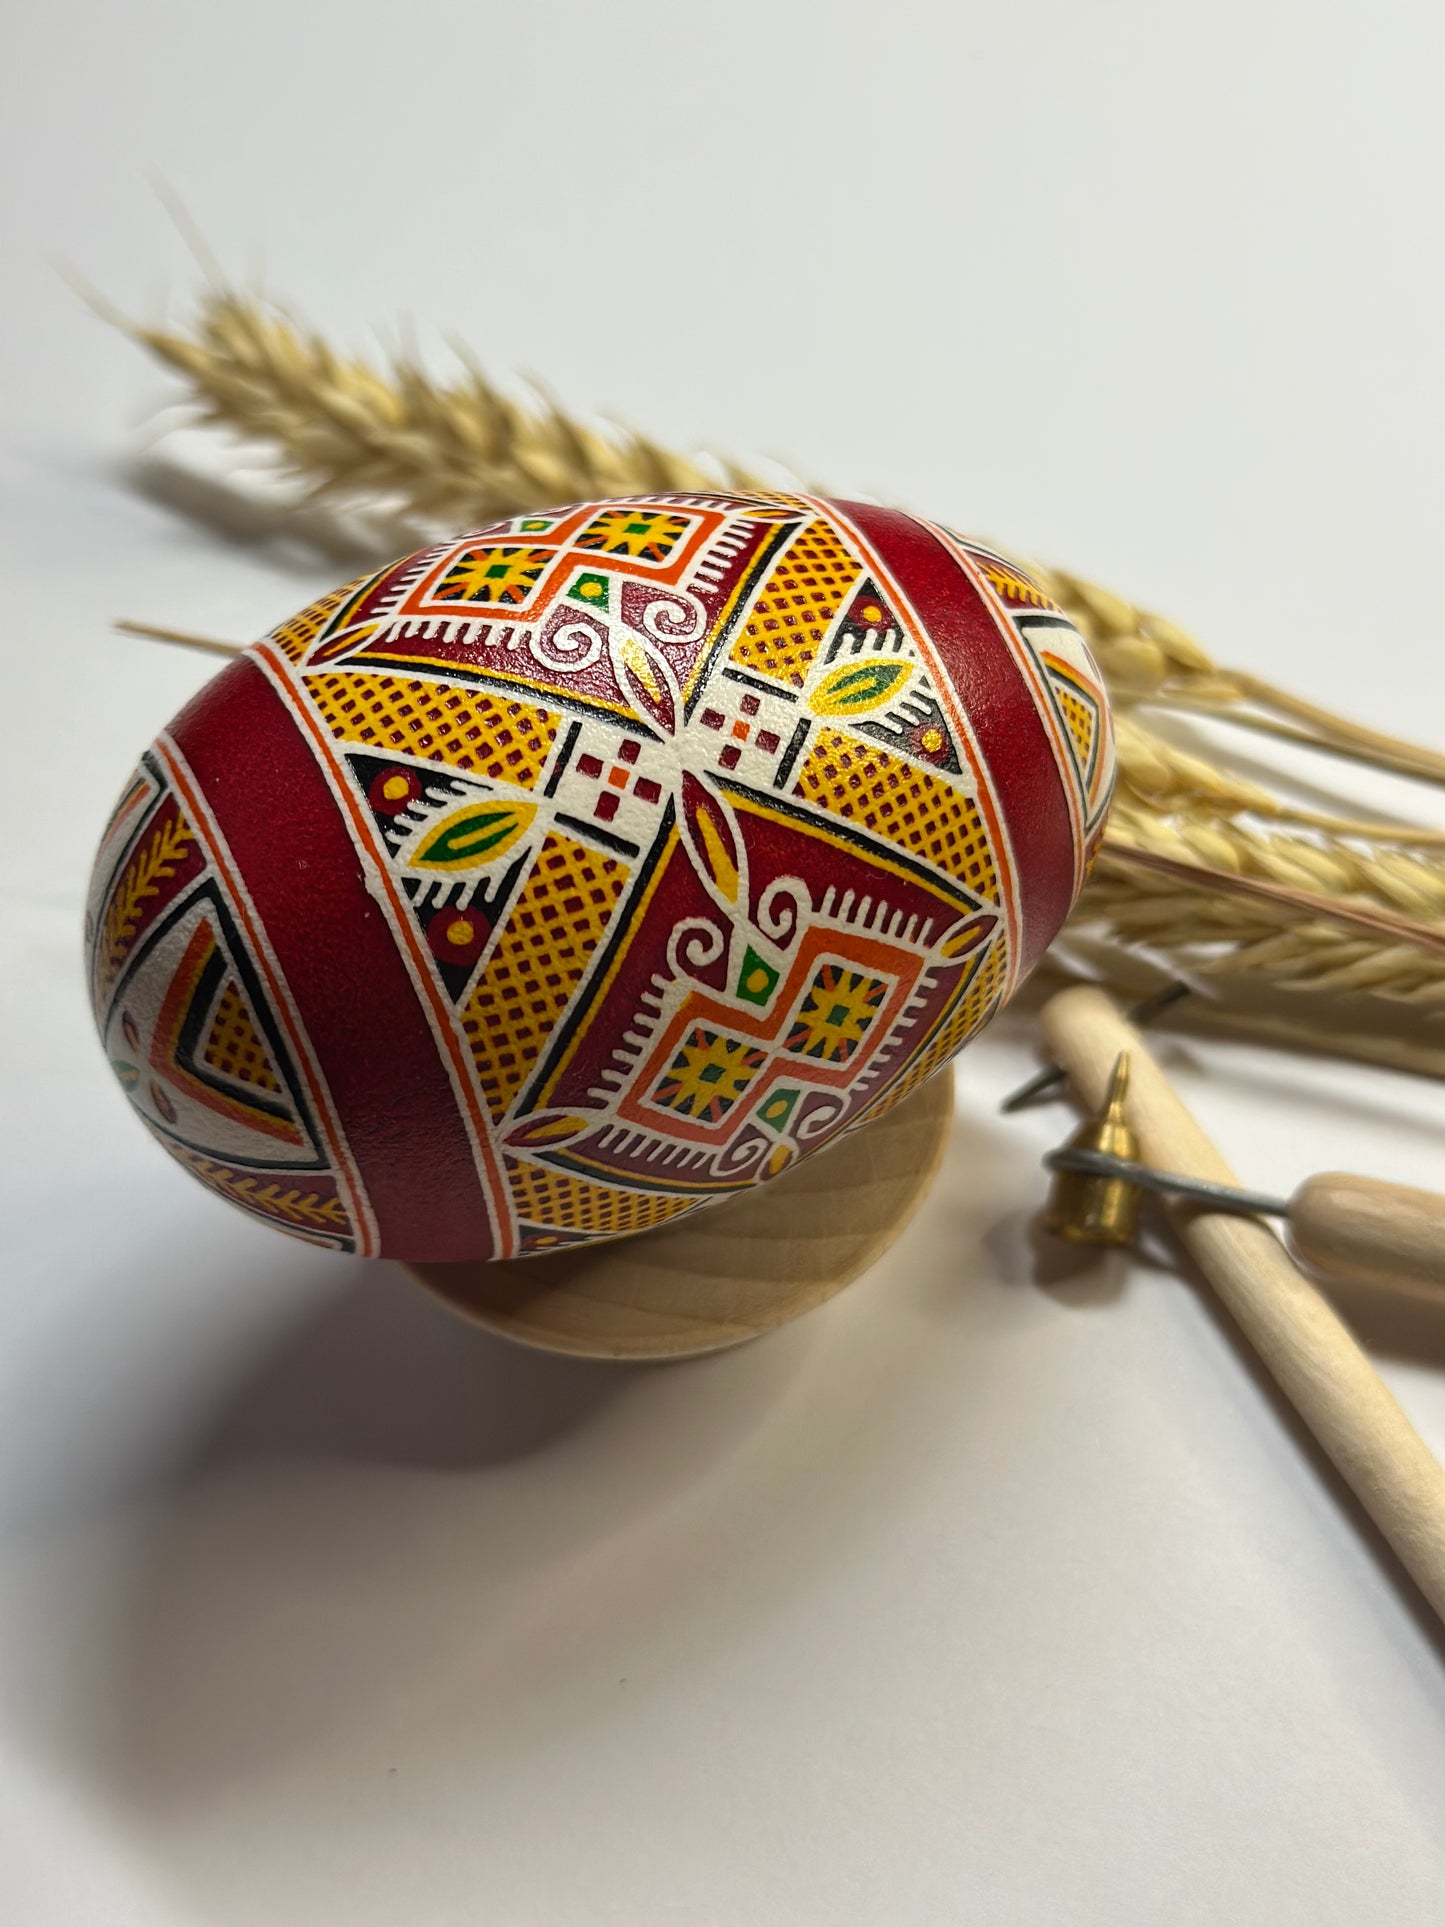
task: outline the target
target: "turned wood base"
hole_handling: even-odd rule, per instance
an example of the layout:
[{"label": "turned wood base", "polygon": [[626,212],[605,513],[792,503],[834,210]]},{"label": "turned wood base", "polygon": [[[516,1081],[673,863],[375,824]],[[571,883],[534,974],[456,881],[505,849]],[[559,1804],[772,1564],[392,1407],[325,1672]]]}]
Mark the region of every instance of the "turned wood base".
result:
[{"label": "turned wood base", "polygon": [[893,1242],[928,1190],[943,1156],[953,1112],[953,1079],[946,1069],[889,1114],[768,1184],[657,1230],[605,1245],[494,1264],[422,1264],[408,1267],[412,1277],[456,1312],[498,1334],[548,1351],[613,1360],[642,1360],[692,1356],[736,1345],[783,1324],[828,1299],[868,1268]]}]

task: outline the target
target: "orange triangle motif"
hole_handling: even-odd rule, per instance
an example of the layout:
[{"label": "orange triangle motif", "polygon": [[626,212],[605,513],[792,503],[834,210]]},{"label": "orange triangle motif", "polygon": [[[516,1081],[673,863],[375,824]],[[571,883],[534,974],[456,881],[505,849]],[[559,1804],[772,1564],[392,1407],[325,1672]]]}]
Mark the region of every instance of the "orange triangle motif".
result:
[{"label": "orange triangle motif", "polygon": [[[194,1037],[195,1019],[204,1013],[198,1007],[215,995],[215,978],[225,960],[209,918],[199,921],[168,988],[154,1027],[149,1056],[150,1064],[168,1084],[210,1110],[264,1134],[294,1145],[304,1145],[306,1138],[290,1108],[273,1067],[238,991],[232,1006],[242,1016],[260,1054],[252,1067],[271,1079],[267,1085],[258,1074],[241,1080],[243,1088],[229,1089],[199,1073],[187,1037]],[[202,1050],[202,1061],[208,1069],[223,1070],[208,1054],[219,1032],[231,982],[227,980]],[[249,1083],[252,1100],[248,1102],[244,1085]],[[239,1075],[235,1070],[225,1070],[227,1078]]]},{"label": "orange triangle motif", "polygon": [[1092,761],[1097,731],[1097,715],[1092,698],[1086,696],[1077,680],[1069,673],[1068,666],[1052,655],[1045,653],[1044,658],[1058,709],[1066,725],[1074,747],[1082,780],[1087,788],[1091,784],[1094,771]]}]

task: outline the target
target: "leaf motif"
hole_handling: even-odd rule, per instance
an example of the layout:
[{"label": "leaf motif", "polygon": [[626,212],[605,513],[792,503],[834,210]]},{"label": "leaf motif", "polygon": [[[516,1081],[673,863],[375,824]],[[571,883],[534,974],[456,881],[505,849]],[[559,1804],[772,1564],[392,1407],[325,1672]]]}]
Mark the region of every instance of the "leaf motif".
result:
[{"label": "leaf motif", "polygon": [[505,1141],[512,1148],[550,1147],[570,1140],[595,1127],[599,1121],[596,1117],[552,1111],[535,1114],[524,1118],[506,1134]]},{"label": "leaf motif", "polygon": [[991,937],[998,923],[998,917],[988,912],[979,912],[952,925],[940,939],[937,953],[942,960],[956,961],[970,954]]},{"label": "leaf motif", "polygon": [[408,860],[413,867],[459,871],[491,862],[514,844],[528,828],[537,811],[534,804],[490,799],[465,805],[451,812],[424,834]]},{"label": "leaf motif", "polygon": [[728,805],[689,770],[682,773],[681,823],[693,863],[714,894],[730,909],[738,904],[744,860],[741,841]]},{"label": "leaf motif", "polygon": [[334,663],[365,648],[375,637],[381,626],[380,622],[373,621],[344,627],[315,648],[306,664],[306,669],[313,670]]},{"label": "leaf motif", "polygon": [[875,656],[845,662],[827,673],[814,690],[808,706],[818,716],[854,716],[867,713],[879,707],[896,693],[912,671],[909,664],[894,657]]},{"label": "leaf motif", "polygon": [[610,650],[613,670],[620,688],[639,714],[651,721],[667,736],[675,735],[680,707],[680,693],[673,670],[663,655],[648,640],[626,631],[613,631]]}]

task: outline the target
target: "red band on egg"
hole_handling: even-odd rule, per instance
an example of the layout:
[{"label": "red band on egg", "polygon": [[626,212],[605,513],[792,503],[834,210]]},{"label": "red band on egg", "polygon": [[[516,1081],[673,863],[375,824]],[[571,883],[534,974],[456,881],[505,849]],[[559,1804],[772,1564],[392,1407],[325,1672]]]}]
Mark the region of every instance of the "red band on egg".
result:
[{"label": "red band on egg", "polygon": [[[254,661],[242,658],[204,688],[170,728],[229,846],[325,1074],[378,1225],[382,1249],[437,1261],[488,1256],[497,1240],[470,1142],[424,1010],[381,909],[367,891],[358,850],[309,746],[284,703]],[[416,1184],[417,1146],[424,1146],[428,1183]],[[237,757],[231,746],[241,740],[265,751]],[[278,816],[285,812],[286,835],[277,835]]]},{"label": "red band on egg", "polygon": [[1011,642],[967,575],[927,526],[899,511],[846,501],[829,504],[843,511],[907,594],[953,684],[1002,811],[1016,859],[1014,869],[1021,919],[1019,974],[1027,974],[1052,941],[1069,913],[1075,893],[1075,835],[1062,775],[1053,746]]}]

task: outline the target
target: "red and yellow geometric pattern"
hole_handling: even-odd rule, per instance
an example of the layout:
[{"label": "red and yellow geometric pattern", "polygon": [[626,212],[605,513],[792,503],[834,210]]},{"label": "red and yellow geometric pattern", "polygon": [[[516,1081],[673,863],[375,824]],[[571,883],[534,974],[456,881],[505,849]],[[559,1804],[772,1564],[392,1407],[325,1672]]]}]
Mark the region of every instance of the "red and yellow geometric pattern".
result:
[{"label": "red and yellow geometric pattern", "polygon": [[782,554],[753,602],[730,653],[732,662],[801,690],[824,638],[846,599],[857,589],[858,573],[856,558],[829,522],[819,519],[809,522]]},{"label": "red and yellow geometric pattern", "polygon": [[439,687],[435,682],[387,675],[331,674],[307,677],[304,686],[321,719],[340,742],[435,763],[530,788],[545,767],[561,718],[529,703],[500,699],[487,692]]},{"label": "red and yellow geometric pattern", "polygon": [[203,1060],[217,1075],[274,1095],[279,1095],[281,1087],[265,1045],[259,1036],[255,1022],[234,981],[226,981],[202,1053]]},{"label": "red and yellow geometric pattern", "polygon": [[546,837],[463,1007],[461,1020],[493,1122],[499,1122],[534,1066],[548,1037],[561,1019],[606,930],[624,890],[629,873],[628,866],[555,831]]},{"label": "red and yellow geometric pattern", "polygon": [[968,1041],[1042,952],[1071,907],[1113,783],[1109,719],[1096,669],[1060,610],[1010,562],[912,516],[799,495],[718,492],[575,504],[525,515],[435,546],[321,598],[220,675],[159,739],[120,802],[97,859],[90,912],[91,983],[98,1025],[122,1088],[153,1133],[202,1183],[255,1218],[340,1249],[429,1260],[511,1255],[643,1231],[770,1175],[900,1100]]},{"label": "red and yellow geometric pattern", "polygon": [[815,732],[814,746],[799,770],[795,793],[823,809],[901,846],[920,861],[943,870],[989,901],[998,901],[998,877],[978,801],[928,769],[836,729],[820,728]]}]

